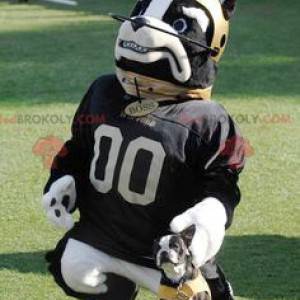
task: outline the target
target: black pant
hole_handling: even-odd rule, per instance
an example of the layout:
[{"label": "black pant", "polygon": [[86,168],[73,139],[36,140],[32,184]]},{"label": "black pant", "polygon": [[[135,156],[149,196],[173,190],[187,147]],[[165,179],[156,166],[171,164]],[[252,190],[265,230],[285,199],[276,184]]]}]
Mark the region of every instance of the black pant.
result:
[{"label": "black pant", "polygon": [[232,300],[234,299],[232,294],[231,293],[230,285],[229,284],[225,277],[225,275],[223,271],[220,266],[216,264],[216,260],[212,258],[212,260],[205,264],[201,269],[201,271],[209,286],[211,291],[212,299],[213,300]]},{"label": "black pant", "polygon": [[107,293],[99,295],[100,296],[88,296],[81,299],[88,300],[132,300],[136,299],[138,292],[136,284],[125,278],[118,276],[114,274],[105,274],[107,275],[107,279],[106,283],[108,287],[108,289]]}]

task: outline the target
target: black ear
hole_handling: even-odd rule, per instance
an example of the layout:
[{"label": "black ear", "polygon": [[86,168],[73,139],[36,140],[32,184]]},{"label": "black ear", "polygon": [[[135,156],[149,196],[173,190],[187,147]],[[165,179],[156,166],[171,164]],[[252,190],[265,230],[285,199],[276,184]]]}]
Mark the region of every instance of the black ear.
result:
[{"label": "black ear", "polygon": [[196,226],[195,225],[191,225],[191,226],[181,232],[180,235],[182,238],[187,247],[189,247],[190,246],[194,235],[196,230]]},{"label": "black ear", "polygon": [[222,5],[224,15],[227,21],[228,20],[233,16],[235,10],[236,4],[236,0],[220,0]]}]

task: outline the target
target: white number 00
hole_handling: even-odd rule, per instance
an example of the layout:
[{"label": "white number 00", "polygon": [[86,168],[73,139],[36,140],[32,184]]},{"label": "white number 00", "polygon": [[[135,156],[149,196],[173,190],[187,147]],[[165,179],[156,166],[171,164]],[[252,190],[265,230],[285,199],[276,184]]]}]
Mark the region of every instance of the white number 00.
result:
[{"label": "white number 00", "polygon": [[[149,139],[144,137],[139,137],[129,143],[124,156],[122,160],[122,164],[119,176],[118,185],[118,191],[127,202],[142,205],[147,205],[153,202],[155,199],[161,173],[164,161],[166,155],[161,143]],[[119,128],[106,125],[100,125],[95,132],[94,158],[91,163],[90,174],[90,178],[91,182],[97,191],[103,193],[107,193],[112,189],[115,170],[120,150],[123,140],[122,134]],[[145,175],[147,179],[145,190],[143,194],[138,193],[130,190],[130,180],[137,154],[141,149],[152,153],[152,158],[148,174]],[[101,148],[100,150],[101,140],[104,137],[111,139],[111,144],[104,173],[104,179],[102,180],[96,178],[96,172],[97,162],[101,156]]]}]

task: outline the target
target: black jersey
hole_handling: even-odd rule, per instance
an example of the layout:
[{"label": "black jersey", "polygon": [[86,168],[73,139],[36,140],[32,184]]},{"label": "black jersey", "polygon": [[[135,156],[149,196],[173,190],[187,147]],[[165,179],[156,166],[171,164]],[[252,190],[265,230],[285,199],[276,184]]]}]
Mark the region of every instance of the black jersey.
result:
[{"label": "black jersey", "polygon": [[238,175],[243,166],[244,160],[243,142],[237,128],[222,106],[212,101],[193,100],[180,103],[167,102],[160,105],[158,109],[149,115],[139,118],[129,117],[124,114],[124,109],[131,101],[126,95],[114,75],[108,75],[100,78],[93,83],[84,98],[75,116],[72,128],[72,137],[65,145],[63,149],[55,158],[51,172],[51,176],[45,189],[45,193],[54,181],[66,174],[72,175],[76,180],[77,206],[80,212],[80,220],[67,235],[89,244],[109,254],[132,262],[149,266],[149,259],[152,253],[152,245],[155,238],[167,233],[170,221],[176,216],[209,196],[219,199],[225,206],[228,218],[227,227],[230,225],[235,207],[240,199],[240,193],[237,185]]}]

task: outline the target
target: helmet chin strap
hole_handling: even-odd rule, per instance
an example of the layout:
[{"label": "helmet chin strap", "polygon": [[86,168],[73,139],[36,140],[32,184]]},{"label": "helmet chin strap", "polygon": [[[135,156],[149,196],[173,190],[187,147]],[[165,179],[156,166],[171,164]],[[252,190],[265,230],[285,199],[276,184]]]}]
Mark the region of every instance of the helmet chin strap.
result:
[{"label": "helmet chin strap", "polygon": [[109,14],[112,18],[116,20],[121,22],[128,21],[135,24],[144,26],[176,37],[184,41],[198,46],[202,48],[207,50],[212,56],[216,56],[220,53],[220,48],[213,48],[206,45],[202,43],[190,38],[183,35],[174,33],[152,25],[145,23],[141,22],[139,19],[135,19],[120,15],[113,14]]}]

